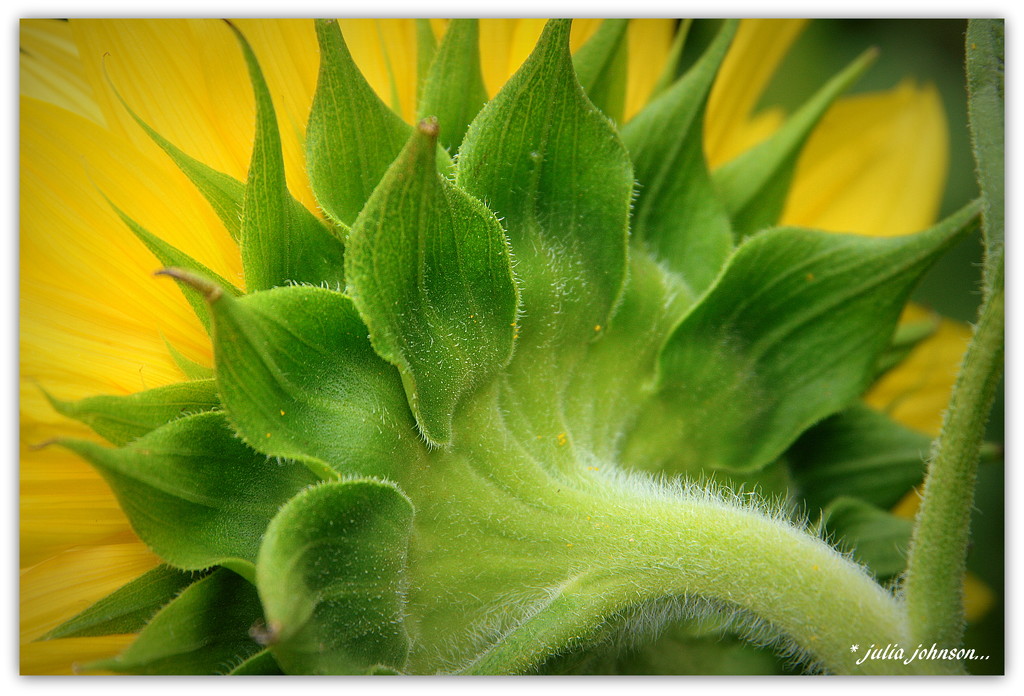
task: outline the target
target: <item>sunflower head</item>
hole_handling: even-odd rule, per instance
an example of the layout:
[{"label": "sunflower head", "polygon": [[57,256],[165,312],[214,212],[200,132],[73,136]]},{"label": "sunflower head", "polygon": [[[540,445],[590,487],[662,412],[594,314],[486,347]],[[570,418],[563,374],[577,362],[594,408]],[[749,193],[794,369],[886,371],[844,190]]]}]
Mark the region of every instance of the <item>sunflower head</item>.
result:
[{"label": "sunflower head", "polygon": [[[188,28],[208,52],[228,38],[234,66],[245,71],[256,108],[247,164],[232,163],[235,123],[221,124],[223,139],[209,156],[164,119],[116,52],[96,100],[106,132],[125,126],[142,154],[175,168],[171,181],[192,186],[186,207],[198,205],[189,233],[164,234],[159,210],[98,181],[123,244],[141,244],[177,285],[202,334],[181,352],[168,341],[162,365],[176,364],[180,378],[130,394],[75,397],[42,380],[50,406],[104,438],[62,437],[58,444],[94,467],[159,565],[48,632],[50,640],[139,633],[126,649],[87,668],[138,673],[488,673],[551,671],[589,662],[615,636],[672,625],[694,642],[702,624],[762,639],[832,672],[884,669],[849,657],[850,631],[863,643],[908,640],[900,600],[879,584],[903,572],[900,555],[865,542],[854,564],[784,511],[802,503],[824,511],[821,526],[855,546],[868,525],[907,537],[905,523],[886,512],[920,480],[920,461],[904,454],[929,440],[857,400],[936,328],[928,321],[896,328],[908,296],[923,272],[975,222],[974,204],[933,226],[934,191],[900,204],[905,217],[849,225],[844,233],[812,229],[816,220],[842,220],[846,194],[824,201],[823,186],[837,183],[800,154],[827,151],[835,130],[812,136],[832,106],[873,60],[870,51],[839,73],[789,117],[750,116],[758,95],[728,85],[763,85],[802,24],[727,21],[691,66],[678,67],[688,23],[616,20],[513,25],[466,20],[380,23],[379,31],[405,36],[381,54],[366,50],[367,34],[331,19],[304,24],[204,23]],[[928,91],[905,87],[902,95],[849,106],[860,118],[897,98],[909,99],[929,138],[938,133]],[[152,24],[124,30],[83,26],[80,47],[145,41]],[[298,69],[312,93],[305,101],[282,89],[282,74],[318,53],[316,70]],[[275,30],[306,38],[307,52],[286,57],[266,36]],[[778,506],[737,494],[753,482],[790,499]],[[866,454],[889,447],[883,485]],[[851,625],[825,635],[855,605]],[[100,273],[125,276],[139,269],[112,267]],[[753,70],[754,48],[768,49]]]}]

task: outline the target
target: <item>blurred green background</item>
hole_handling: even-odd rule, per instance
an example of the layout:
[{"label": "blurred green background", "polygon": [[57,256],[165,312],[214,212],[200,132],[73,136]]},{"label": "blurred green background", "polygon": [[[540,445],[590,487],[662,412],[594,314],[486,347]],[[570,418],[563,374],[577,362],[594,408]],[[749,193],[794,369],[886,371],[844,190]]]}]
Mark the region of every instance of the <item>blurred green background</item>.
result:
[{"label": "blurred green background", "polygon": [[[978,195],[967,118],[964,54],[965,19],[824,19],[811,22],[780,67],[762,99],[761,106],[780,105],[792,111],[828,79],[872,45],[880,49],[878,60],[850,92],[863,92],[890,89],[907,77],[938,87],[949,123],[950,153],[948,180],[940,215],[948,215]],[[1002,462],[985,461],[980,465],[968,565],[995,593],[997,600],[983,620],[969,626],[964,644],[991,658],[967,665],[973,673],[1004,674],[1005,623],[1004,590],[1005,559],[1004,472]],[[980,298],[982,247],[980,232],[973,233],[946,254],[926,276],[912,298],[952,319],[968,322],[975,320]],[[695,20],[682,63],[687,66],[710,40],[721,22],[717,20]],[[1004,434],[1003,390],[1001,386],[990,420],[987,436],[991,442],[1003,443]]]}]

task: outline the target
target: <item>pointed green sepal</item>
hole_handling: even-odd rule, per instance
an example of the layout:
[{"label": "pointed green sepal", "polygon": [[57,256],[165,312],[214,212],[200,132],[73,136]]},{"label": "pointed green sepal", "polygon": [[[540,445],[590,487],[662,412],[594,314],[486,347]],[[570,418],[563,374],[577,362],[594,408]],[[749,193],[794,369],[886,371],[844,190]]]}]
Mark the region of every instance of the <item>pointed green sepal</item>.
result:
[{"label": "pointed green sepal", "polygon": [[680,63],[688,35],[693,23],[693,18],[681,20],[674,37],[667,59],[657,82],[652,90],[648,102],[652,101],[677,81],[679,75]]},{"label": "pointed green sepal", "polygon": [[785,454],[800,492],[812,514],[827,506],[830,501],[841,496],[856,497],[883,509],[893,508],[912,487],[922,482],[926,460],[931,448],[932,438],[898,424],[884,414],[861,404],[857,404],[816,425],[801,436]]},{"label": "pointed green sepal", "polygon": [[714,280],[733,247],[731,224],[723,204],[714,192],[703,151],[703,123],[708,94],[736,31],[737,21],[731,20],[725,23],[712,44],[696,64],[658,98],[652,102],[622,129],[623,140],[633,160],[639,185],[632,225],[633,243],[645,245],[657,258],[682,277],[695,295],[700,295]]},{"label": "pointed green sepal", "polygon": [[364,325],[350,299],[339,293],[319,288],[291,286],[235,299],[207,288],[214,321],[214,349],[218,386],[224,407],[239,435],[254,449],[266,455],[300,460],[324,478],[345,474],[394,476],[418,456],[420,444],[398,372],[374,353]]},{"label": "pointed green sepal", "polygon": [[[193,258],[148,231],[128,216],[108,199],[109,203],[115,212],[136,236],[164,266],[178,267],[216,282],[225,291],[235,296],[242,295],[241,290]],[[206,305],[201,295],[187,285],[179,284],[180,289],[196,315],[206,330],[210,332],[210,319]]]},{"label": "pointed green sepal", "polygon": [[114,445],[121,446],[139,438],[169,422],[188,415],[219,409],[220,404],[215,381],[211,380],[196,380],[161,387],[125,396],[94,396],[75,401],[61,401],[44,392],[52,407],[63,415],[83,422]]},{"label": "pointed green sepal", "polygon": [[165,345],[172,359],[185,376],[191,380],[205,380],[214,378],[214,369],[192,360],[179,351],[166,337],[162,336]]},{"label": "pointed green sepal", "polygon": [[478,19],[453,19],[437,51],[422,88],[422,96],[417,110],[420,119],[435,116],[440,126],[439,141],[450,153],[457,151],[469,125],[488,99],[480,64]]},{"label": "pointed green sepal", "polygon": [[160,611],[142,631],[136,641],[117,657],[85,665],[85,670],[106,670],[125,673],[156,675],[202,675],[225,674],[257,653],[262,648],[250,635],[250,628],[261,618],[261,606],[254,587],[243,578],[225,569],[219,569],[184,590],[178,597]]},{"label": "pointed green sepal", "polygon": [[421,104],[423,86],[435,57],[438,45],[429,19],[423,18],[416,18],[417,71],[417,104]]},{"label": "pointed green sepal", "polygon": [[238,241],[240,234],[240,224],[245,185],[235,178],[214,169],[185,153],[146,123],[127,103],[113,84],[108,80],[116,97],[129,114],[146,133],[172,160],[188,178],[209,203],[233,239]]},{"label": "pointed green sepal", "polygon": [[326,483],[309,489],[285,504],[268,529],[257,561],[257,584],[266,615],[269,645],[277,662],[289,673],[314,674],[363,674],[377,665],[402,668],[410,645],[404,621],[404,593],[406,558],[414,509],[408,499],[394,484],[367,478]]},{"label": "pointed green sepal", "polygon": [[580,83],[591,102],[615,122],[622,123],[624,115],[628,53],[626,38],[629,19],[605,19],[595,34],[581,47],[573,57],[573,63]]},{"label": "pointed green sepal", "polygon": [[245,564],[255,560],[261,535],[281,504],[305,487],[319,481],[307,468],[293,462],[272,459],[250,449],[231,430],[223,413],[209,412],[176,420],[117,450],[82,440],[57,441],[89,461],[109,484],[137,535],[168,563],[183,570],[197,570],[241,560],[232,566],[245,573]]},{"label": "pointed green sepal", "polygon": [[610,121],[589,102],[576,78],[568,45],[569,20],[550,20],[531,56],[474,120],[460,150],[456,183],[497,213],[510,238],[522,291],[523,316],[519,344],[548,348],[583,345],[598,336],[618,304],[626,277],[628,220],[633,184],[632,165]]},{"label": "pointed green sepal", "polygon": [[809,426],[846,406],[870,384],[879,354],[885,349],[909,292],[934,260],[976,222],[978,206],[972,204],[926,232],[895,238],[875,238],[790,228],[770,230],[751,238],[737,250],[716,283],[673,332],[661,355],[662,397],[667,404],[665,429],[678,434],[678,448],[668,456],[679,465],[754,470],[772,461]]},{"label": "pointed green sepal", "polygon": [[186,588],[202,578],[203,574],[178,570],[166,565],[160,565],[128,583],[46,634],[40,640],[135,633],[141,631],[154,615]]},{"label": "pointed green sepal", "polygon": [[256,102],[256,134],[243,203],[240,245],[247,290],[252,292],[292,283],[324,284],[337,288],[343,287],[343,245],[333,232],[295,199],[287,189],[282,148],[276,115],[269,90],[253,51],[241,33],[231,24],[247,62]]},{"label": "pointed green sepal", "polygon": [[421,432],[434,443],[445,443],[451,439],[451,420],[460,398],[508,362],[513,351],[518,295],[505,234],[493,212],[438,174],[435,165],[437,121],[423,121],[368,202],[351,232],[346,270],[355,303],[368,327],[375,350],[385,359],[399,367]]},{"label": "pointed green sepal", "polygon": [[743,235],[754,233],[777,222],[785,204],[797,160],[804,144],[830,105],[858,79],[874,61],[878,50],[869,49],[822,87],[813,97],[791,116],[779,130],[766,140],[716,170],[713,175],[714,183],[725,203],[737,232]]},{"label": "pointed green sepal", "polygon": [[331,219],[346,226],[351,225],[388,167],[403,147],[412,129],[381,100],[360,73],[348,51],[337,22],[333,20],[316,20],[316,32],[320,48],[320,69],[306,134],[306,157],[310,182],[318,203]]}]

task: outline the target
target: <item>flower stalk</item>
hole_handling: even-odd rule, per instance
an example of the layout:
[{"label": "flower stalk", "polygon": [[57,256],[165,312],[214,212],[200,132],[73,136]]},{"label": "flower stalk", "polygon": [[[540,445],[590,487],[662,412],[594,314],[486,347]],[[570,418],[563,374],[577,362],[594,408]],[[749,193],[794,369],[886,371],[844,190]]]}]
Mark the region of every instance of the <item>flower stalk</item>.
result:
[{"label": "flower stalk", "polygon": [[963,361],[925,479],[922,502],[915,524],[906,577],[906,601],[913,634],[918,640],[933,640],[942,645],[959,646],[964,631],[963,586],[976,477],[987,421],[1003,371],[1005,316],[1004,310],[1003,195],[1002,161],[1003,153],[1002,21],[996,20],[972,20],[968,32],[969,108],[975,156],[983,198],[982,221],[986,251],[984,274],[985,292],[976,327]]},{"label": "flower stalk", "polygon": [[964,627],[963,584],[977,469],[985,427],[998,384],[1002,376],[1004,319],[1004,291],[998,286],[985,302],[953,393],[943,426],[943,430],[929,465],[909,556],[906,583],[906,601],[915,640],[933,641],[945,646],[959,646]]},{"label": "flower stalk", "polygon": [[[642,507],[643,519],[656,521],[654,532],[648,524],[619,528],[618,545],[629,549],[619,563],[570,578],[533,619],[526,621],[471,663],[466,674],[502,674],[528,671],[554,651],[586,642],[606,621],[641,603],[674,598],[680,616],[700,617],[716,611],[733,615],[739,632],[790,655],[812,669],[838,674],[938,674],[950,669],[943,663],[868,661],[856,664],[861,655],[850,652],[851,645],[911,644],[902,603],[875,582],[864,569],[805,531],[757,510],[738,507],[700,492],[671,505]],[[629,575],[628,585],[620,580]]]}]

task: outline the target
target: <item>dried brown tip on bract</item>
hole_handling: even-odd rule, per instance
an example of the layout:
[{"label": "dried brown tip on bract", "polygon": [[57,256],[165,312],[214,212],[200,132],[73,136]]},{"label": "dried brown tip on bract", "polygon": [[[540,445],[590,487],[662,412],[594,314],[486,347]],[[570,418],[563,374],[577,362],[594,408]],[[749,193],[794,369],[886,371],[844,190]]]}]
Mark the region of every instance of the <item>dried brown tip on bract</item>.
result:
[{"label": "dried brown tip on bract", "polygon": [[249,634],[252,639],[259,644],[265,646],[271,646],[275,644],[279,641],[281,630],[280,622],[276,621],[271,621],[269,625],[265,625],[262,620],[258,620],[249,628]]},{"label": "dried brown tip on bract", "polygon": [[55,444],[59,444],[62,438],[55,437],[30,445],[29,448],[32,451],[38,451]]},{"label": "dried brown tip on bract", "polygon": [[203,277],[175,267],[168,267],[156,271],[154,275],[163,275],[171,277],[188,285],[198,291],[203,293],[207,301],[211,303],[219,299],[223,293],[222,289],[216,284]]},{"label": "dried brown tip on bract", "polygon": [[419,132],[434,139],[438,138],[439,132],[439,123],[436,116],[429,116],[419,121],[417,125]]}]

